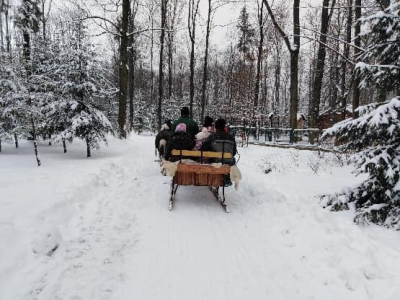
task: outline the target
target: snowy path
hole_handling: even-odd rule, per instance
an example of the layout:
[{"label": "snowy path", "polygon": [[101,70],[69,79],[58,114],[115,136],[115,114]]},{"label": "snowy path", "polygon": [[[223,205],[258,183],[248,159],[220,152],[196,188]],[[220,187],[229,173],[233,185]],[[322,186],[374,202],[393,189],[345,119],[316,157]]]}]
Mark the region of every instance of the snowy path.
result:
[{"label": "snowy path", "polygon": [[336,190],[349,181],[349,176],[333,180],[339,176],[328,173],[312,176],[304,171],[273,172],[267,175],[260,172],[260,159],[268,149],[261,147],[242,148],[240,167],[244,178],[237,192],[231,187],[226,194],[231,213],[225,213],[206,187],[179,187],[174,210],[168,212],[169,178],[161,176],[158,165],[154,162],[153,137],[135,136],[126,145],[125,153],[106,162],[73,192],[45,212],[59,216],[61,211],[70,211],[60,223],[52,220],[54,227],[49,229],[60,233],[61,244],[51,257],[29,253],[28,257],[9,277],[0,279],[0,299],[47,299],[85,300],[128,299],[186,299],[377,299],[397,300],[400,296],[400,245],[398,233],[375,227],[360,228],[352,223],[350,213],[331,213],[323,210],[312,196],[324,191]]}]

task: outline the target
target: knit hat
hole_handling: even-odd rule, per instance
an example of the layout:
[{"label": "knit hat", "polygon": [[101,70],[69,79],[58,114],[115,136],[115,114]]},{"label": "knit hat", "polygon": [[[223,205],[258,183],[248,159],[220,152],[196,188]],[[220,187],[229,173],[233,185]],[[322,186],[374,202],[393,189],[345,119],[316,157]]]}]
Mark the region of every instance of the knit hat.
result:
[{"label": "knit hat", "polygon": [[182,107],[181,110],[181,116],[186,116],[187,118],[190,114],[189,108],[187,107]]},{"label": "knit hat", "polygon": [[212,126],[213,120],[214,122],[213,118],[209,117],[210,116],[205,116],[204,123],[203,127],[204,125],[204,127],[208,127]]},{"label": "knit hat", "polygon": [[226,124],[224,119],[218,119],[215,123],[215,128],[220,130],[224,129]]},{"label": "knit hat", "polygon": [[178,132],[186,132],[186,124],[184,123],[179,123],[176,127],[175,131]]}]

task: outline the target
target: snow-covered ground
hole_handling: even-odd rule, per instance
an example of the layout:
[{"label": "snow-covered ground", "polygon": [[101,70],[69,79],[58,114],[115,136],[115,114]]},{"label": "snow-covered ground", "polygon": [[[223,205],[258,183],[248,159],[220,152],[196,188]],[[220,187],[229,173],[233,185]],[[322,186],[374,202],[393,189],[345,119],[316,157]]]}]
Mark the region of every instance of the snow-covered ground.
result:
[{"label": "snow-covered ground", "polygon": [[4,144],[0,157],[0,300],[62,299],[68,300],[137,299],[141,300],[158,299],[166,300],[229,299],[288,299],[292,300],[313,299],[359,299],[400,300],[400,233],[374,226],[361,227],[353,224],[351,211],[333,213],[323,209],[316,196],[341,190],[363,180],[351,174],[351,167],[335,164],[332,157],[329,163],[321,163],[314,152],[251,145],[247,148],[239,148],[241,156],[239,166],[243,177],[238,190],[229,187],[225,193],[231,213],[226,214],[206,187],[179,187],[173,212],[168,211],[169,186],[170,178],[162,176],[154,155],[154,135],[134,135],[126,141],[113,140],[87,160],[84,145],[77,141],[70,145],[67,154],[63,154],[61,146],[40,145],[40,153],[43,165],[37,168],[31,144],[22,142],[19,149]]}]

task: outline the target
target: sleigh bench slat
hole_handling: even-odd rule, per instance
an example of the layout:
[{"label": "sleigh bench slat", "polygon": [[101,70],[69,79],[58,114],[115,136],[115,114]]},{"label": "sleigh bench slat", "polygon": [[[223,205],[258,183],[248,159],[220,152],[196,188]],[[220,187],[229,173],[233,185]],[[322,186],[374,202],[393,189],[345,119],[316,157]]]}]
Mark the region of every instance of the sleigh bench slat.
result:
[{"label": "sleigh bench slat", "polygon": [[228,159],[232,158],[232,154],[229,152],[223,152],[225,153],[219,152],[207,151],[187,150],[178,150],[174,149],[173,151],[172,149],[172,155],[178,156],[182,155],[182,157],[199,157],[214,158],[218,158],[222,159],[222,156],[224,159]]},{"label": "sleigh bench slat", "polygon": [[178,164],[178,168],[177,170],[178,172],[187,173],[197,173],[218,174],[229,174],[230,172],[230,166],[224,165],[219,167],[211,166],[213,165],[195,164],[184,164],[180,163],[182,164]]}]

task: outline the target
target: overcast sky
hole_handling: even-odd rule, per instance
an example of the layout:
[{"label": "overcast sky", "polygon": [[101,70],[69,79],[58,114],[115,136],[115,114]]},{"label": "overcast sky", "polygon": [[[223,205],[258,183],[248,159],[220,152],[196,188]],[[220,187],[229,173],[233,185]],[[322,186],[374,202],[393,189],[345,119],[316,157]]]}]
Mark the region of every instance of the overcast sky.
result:
[{"label": "overcast sky", "polygon": [[[256,7],[257,0],[240,0],[233,4],[227,5],[220,8],[216,11],[214,19],[214,26],[211,35],[211,39],[212,43],[217,45],[219,49],[225,48],[229,43],[229,39],[228,37],[229,31],[235,28],[242,7],[246,5],[250,14],[251,9]],[[301,5],[300,14],[304,14],[308,10],[310,6],[316,7],[322,4],[322,0],[302,0]],[[208,1],[202,0],[200,2],[201,13],[206,19],[208,6]],[[270,4],[277,3],[281,2],[286,3],[290,2],[289,6],[292,7],[293,3],[293,0],[268,0]],[[205,30],[204,28],[201,30]]]}]

